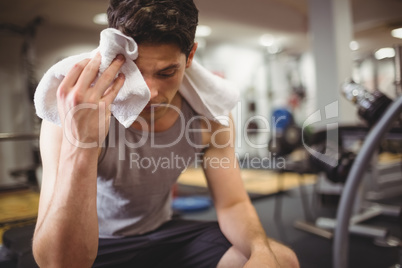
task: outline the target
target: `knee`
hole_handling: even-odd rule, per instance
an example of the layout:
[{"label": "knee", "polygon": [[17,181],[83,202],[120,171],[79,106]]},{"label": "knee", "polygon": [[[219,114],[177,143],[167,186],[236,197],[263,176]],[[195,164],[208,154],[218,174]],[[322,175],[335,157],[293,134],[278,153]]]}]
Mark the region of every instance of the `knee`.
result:
[{"label": "knee", "polygon": [[300,267],[298,259],[294,251],[289,248],[286,248],[286,252],[282,255],[284,255],[281,261],[280,260],[281,267],[298,268]]},{"label": "knee", "polygon": [[281,244],[273,240],[269,240],[269,241],[271,248],[275,255],[279,264],[280,264],[280,267],[298,268],[300,267],[299,262],[297,256],[294,251],[284,245]]}]

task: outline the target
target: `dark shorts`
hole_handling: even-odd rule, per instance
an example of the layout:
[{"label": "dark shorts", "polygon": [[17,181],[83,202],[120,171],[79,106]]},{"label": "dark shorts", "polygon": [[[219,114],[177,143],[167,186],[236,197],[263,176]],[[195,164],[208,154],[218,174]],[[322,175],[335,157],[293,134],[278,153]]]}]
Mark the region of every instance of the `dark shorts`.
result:
[{"label": "dark shorts", "polygon": [[216,222],[206,222],[182,220],[173,220],[166,223],[156,230],[152,232],[142,235],[116,239],[99,239],[99,245],[98,254],[93,267],[133,267],[137,268],[144,267],[148,268],[169,267],[189,267],[193,268],[204,267],[215,267],[223,255],[231,246],[230,242],[225,238]]}]

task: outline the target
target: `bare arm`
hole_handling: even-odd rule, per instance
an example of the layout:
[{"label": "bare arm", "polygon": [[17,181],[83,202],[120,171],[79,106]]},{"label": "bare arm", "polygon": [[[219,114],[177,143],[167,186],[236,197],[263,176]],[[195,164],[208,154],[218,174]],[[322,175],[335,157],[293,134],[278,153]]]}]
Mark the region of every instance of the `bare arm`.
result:
[{"label": "bare arm", "polygon": [[[97,255],[98,239],[98,223],[96,205],[96,183],[99,146],[104,139],[109,125],[109,117],[110,113],[106,107],[113,101],[124,81],[124,77],[114,78],[124,60],[115,60],[92,88],[91,85],[97,74],[100,62],[100,55],[91,60],[85,60],[74,66],[64,79],[58,90],[58,108],[63,127],[59,127],[47,122],[43,122],[41,132],[40,143],[43,166],[43,174],[38,217],[33,243],[33,251],[36,262],[42,267],[90,267]],[[102,122],[99,118],[100,113],[106,114]]]},{"label": "bare arm", "polygon": [[231,123],[231,127],[225,129],[221,126],[213,126],[213,133],[217,133],[211,137],[210,146],[204,156],[204,162],[205,172],[212,194],[217,213],[219,225],[223,233],[234,246],[249,260],[249,265],[253,261],[253,267],[278,267],[278,263],[274,254],[270,247],[269,241],[261,224],[258,216],[248,196],[241,179],[239,166],[235,157],[234,144],[234,128]]}]

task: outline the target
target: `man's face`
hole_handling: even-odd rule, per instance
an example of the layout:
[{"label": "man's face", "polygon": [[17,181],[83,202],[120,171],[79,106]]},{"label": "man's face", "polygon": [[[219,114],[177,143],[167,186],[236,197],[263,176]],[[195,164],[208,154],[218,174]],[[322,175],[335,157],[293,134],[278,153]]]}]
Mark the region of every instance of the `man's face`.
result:
[{"label": "man's face", "polygon": [[140,116],[147,121],[150,121],[151,116],[155,119],[161,118],[169,110],[167,106],[170,104],[174,105],[174,101],[183,79],[185,69],[191,66],[192,61],[196,47],[195,45],[187,61],[186,58],[186,54],[182,53],[178,46],[173,44],[163,44],[159,45],[141,44],[138,48],[139,55],[135,62],[142,74],[146,83],[150,90],[151,96],[150,101],[141,113]]}]

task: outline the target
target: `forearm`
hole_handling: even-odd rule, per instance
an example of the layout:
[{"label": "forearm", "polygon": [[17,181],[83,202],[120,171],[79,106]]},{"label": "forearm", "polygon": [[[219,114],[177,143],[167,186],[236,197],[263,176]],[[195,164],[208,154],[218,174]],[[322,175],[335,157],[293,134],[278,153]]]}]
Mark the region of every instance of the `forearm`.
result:
[{"label": "forearm", "polygon": [[41,267],[90,267],[96,256],[98,239],[98,223],[96,205],[96,195],[97,149],[84,149],[73,146],[67,142],[63,141],[59,162],[59,166],[51,202],[48,207],[44,216],[36,229],[33,245],[34,254],[36,260]]},{"label": "forearm", "polygon": [[273,260],[275,263],[275,258],[270,248],[269,242],[255,210],[249,200],[237,203],[227,208],[218,210],[218,220],[222,231],[229,241],[248,258],[253,254],[263,253],[264,254],[268,254],[273,256]]}]

